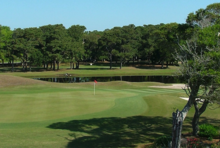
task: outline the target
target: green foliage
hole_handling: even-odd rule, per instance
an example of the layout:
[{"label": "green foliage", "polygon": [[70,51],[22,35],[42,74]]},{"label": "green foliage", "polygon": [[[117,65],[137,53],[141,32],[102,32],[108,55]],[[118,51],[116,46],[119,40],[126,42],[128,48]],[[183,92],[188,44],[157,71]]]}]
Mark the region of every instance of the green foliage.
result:
[{"label": "green foliage", "polygon": [[199,134],[198,132],[199,136],[204,137],[208,137],[211,141],[211,139],[219,134],[218,131],[218,129],[212,125],[208,124],[203,124],[199,126]]},{"label": "green foliage", "polygon": [[172,139],[171,136],[168,136],[164,135],[162,136],[161,136],[155,140],[154,145],[154,147],[160,146],[161,148],[161,146],[164,147],[168,147],[170,142],[171,142]]},{"label": "green foliage", "polygon": [[199,45],[202,45],[204,47],[208,47],[206,46],[210,47],[217,46],[218,40],[219,40],[218,35],[219,30],[220,32],[220,25],[218,24],[211,26],[205,28],[198,31],[198,41]]},{"label": "green foliage", "polygon": [[41,52],[37,50],[33,51],[34,52],[30,55],[29,59],[31,63],[32,62],[31,64],[38,66],[41,66],[43,61],[43,56]]},{"label": "green foliage", "polygon": [[203,8],[199,9],[194,13],[190,13],[188,16],[186,21],[189,25],[197,27],[195,26],[197,26],[201,28],[204,28],[210,26],[214,24],[218,24],[220,19],[220,3],[209,4],[204,10]]}]

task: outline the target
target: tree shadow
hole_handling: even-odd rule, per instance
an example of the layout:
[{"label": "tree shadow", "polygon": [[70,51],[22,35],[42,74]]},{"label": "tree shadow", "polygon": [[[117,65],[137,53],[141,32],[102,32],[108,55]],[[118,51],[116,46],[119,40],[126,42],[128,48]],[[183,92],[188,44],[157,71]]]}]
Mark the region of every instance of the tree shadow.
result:
[{"label": "tree shadow", "polygon": [[[31,68],[31,71],[30,70],[28,66],[27,70],[23,70],[23,68],[21,67],[14,67],[14,72],[39,72],[48,71],[53,71],[49,69],[40,68],[36,67]],[[12,68],[10,67],[0,67],[0,72],[11,72]]]},{"label": "tree shadow", "polygon": [[[84,148],[91,147],[89,148],[112,147],[134,147],[141,143],[153,142],[156,138],[162,135],[170,135],[171,137],[172,131],[172,118],[168,118],[159,116],[133,116],[131,117],[121,118],[117,117],[101,118],[97,118],[81,120],[73,120],[66,122],[60,122],[54,123],[48,126],[48,128],[55,129],[64,129],[72,132],[68,134],[72,139],[66,138],[68,141],[67,148],[77,147],[78,148]],[[191,125],[192,117],[187,117],[184,122],[183,129],[186,132],[192,131]],[[203,117],[200,118],[201,123],[210,123],[215,124],[219,126],[220,120]]]},{"label": "tree shadow", "polygon": [[[74,70],[110,70],[110,68],[108,67],[104,68],[85,68],[73,69]],[[111,70],[115,70],[119,68],[113,68],[113,66]]]},{"label": "tree shadow", "polygon": [[69,134],[69,136],[73,137],[73,140],[69,140],[69,141],[66,147],[68,148],[73,147],[81,148],[88,147],[97,147],[95,148],[104,147],[135,147],[136,144],[149,142],[153,142],[155,138],[156,138],[162,134],[166,134],[171,135],[172,130],[171,126],[172,122],[172,118],[166,118],[158,116],[156,117],[136,116],[131,117],[121,118],[114,117],[108,118],[97,118],[85,120],[74,120],[66,122],[62,122],[54,123],[48,126],[48,128],[57,129],[63,129],[70,130],[72,133]]},{"label": "tree shadow", "polygon": [[160,67],[162,66],[149,65],[143,65],[141,66],[135,66],[135,68],[140,69],[167,69],[167,67],[166,66],[162,68]]}]

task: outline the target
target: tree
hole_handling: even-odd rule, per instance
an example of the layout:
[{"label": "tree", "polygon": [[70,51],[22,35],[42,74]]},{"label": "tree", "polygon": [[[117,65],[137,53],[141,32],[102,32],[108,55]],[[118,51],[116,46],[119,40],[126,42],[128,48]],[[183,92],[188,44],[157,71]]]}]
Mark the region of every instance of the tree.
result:
[{"label": "tree", "polygon": [[7,43],[9,43],[12,38],[12,33],[13,33],[10,29],[10,27],[6,26],[1,26],[0,24],[0,59],[2,60],[2,64],[4,64],[4,61],[6,57],[6,52],[5,47]]},{"label": "tree", "polygon": [[[180,45],[179,44],[180,50],[176,55],[176,60],[180,61],[182,63],[180,67],[179,72],[178,74],[184,77],[186,82],[186,86],[184,89],[186,93],[189,97],[189,100],[180,113],[181,113],[182,118],[183,122],[185,118],[186,117],[188,112],[193,105],[195,109],[195,112],[192,123],[193,133],[195,135],[197,135],[199,130],[198,126],[199,120],[199,118],[201,115],[206,109],[209,103],[213,103],[217,101],[219,102],[220,101],[219,92],[220,92],[219,88],[220,72],[219,74],[220,68],[220,52],[219,48],[216,47],[211,49],[206,49],[210,52],[204,52],[202,51],[198,53],[196,47],[197,49],[196,43],[194,42],[187,42],[186,45]],[[199,107],[198,102],[199,104],[199,102],[203,104]]]},{"label": "tree", "polygon": [[30,72],[31,70],[31,65],[41,66],[43,62],[43,57],[42,53],[38,50],[37,49],[33,49],[33,50],[30,56],[29,55],[30,66],[29,64],[30,68]]},{"label": "tree", "polygon": [[9,64],[10,62],[12,66],[11,68],[11,71],[14,72],[14,61],[19,57],[20,57],[21,54],[19,50],[20,48],[20,41],[18,37],[18,35],[16,31],[16,28],[13,32],[12,37],[11,39],[5,41],[4,44],[5,44],[4,48],[5,52],[5,57],[9,60]]},{"label": "tree", "polygon": [[117,57],[119,58],[120,62],[120,70],[122,67],[122,63],[123,63],[127,60],[129,60],[133,58],[137,52],[137,42],[138,38],[135,30],[135,26],[133,25],[127,25],[129,26],[124,26],[121,28],[116,28],[114,29],[118,29],[117,38],[118,42],[115,49],[113,50],[113,54]]},{"label": "tree", "polygon": [[119,44],[120,40],[119,41],[117,37],[120,35],[116,35],[119,33],[119,30],[115,28],[113,29],[104,31],[103,36],[98,40],[99,48],[102,50],[103,54],[109,55],[108,56],[110,63],[110,69],[112,69],[112,62],[113,50],[117,48],[115,47]]},{"label": "tree", "polygon": [[198,30],[198,42],[199,46],[204,47],[202,48],[209,47],[211,47],[209,48],[217,46],[219,43],[219,38],[218,33],[220,30],[220,26],[219,24],[215,24],[217,25],[210,26],[203,29]]},{"label": "tree", "polygon": [[148,63],[153,63],[153,58],[152,60],[154,49],[154,45],[153,47],[154,41],[155,36],[152,36],[152,32],[153,32],[158,29],[160,25],[145,25],[142,27],[136,27],[137,32],[139,32],[141,37],[140,37],[139,41],[138,52],[137,56],[142,59],[147,59],[148,61]]},{"label": "tree", "polygon": [[[36,52],[40,54],[41,53],[37,52],[37,48],[36,48],[39,44],[39,38],[40,40],[42,33],[41,35],[41,30],[37,28],[26,28],[22,30],[20,36],[20,44],[21,42],[20,49],[22,54],[22,58],[21,56],[26,72],[27,70],[27,64],[29,60],[29,68],[31,71],[31,65],[37,61],[39,61],[37,56],[35,56],[34,55],[36,55]],[[42,55],[39,55],[39,59],[41,56]],[[38,65],[42,63],[41,61]],[[33,59],[36,58],[36,61]],[[31,62],[30,60],[31,58]],[[33,56],[32,55],[33,53]]]},{"label": "tree", "polygon": [[90,31],[85,33],[84,36],[85,40],[83,41],[85,41],[84,45],[85,51],[85,59],[93,62],[97,61],[101,55],[101,52],[99,48],[98,43],[99,38],[101,38],[102,34],[102,32],[96,31],[97,30],[90,32]]},{"label": "tree", "polygon": [[213,3],[215,4],[211,4],[206,7],[206,9],[202,9],[202,8],[198,10],[194,13],[190,13],[187,18],[186,22],[190,25],[193,26],[197,26],[203,29],[204,28],[215,24],[220,22],[220,3]]},{"label": "tree", "polygon": [[152,58],[154,58],[154,60],[159,62],[160,64],[161,62],[161,68],[163,68],[164,62],[165,60],[168,68],[168,62],[173,62],[174,60],[171,53],[173,53],[175,48],[177,47],[176,35],[177,37],[178,35],[178,24],[176,23],[169,23],[171,24],[166,24],[162,25],[156,30],[153,31],[151,35],[153,36],[153,41],[151,44],[151,45],[154,50]]},{"label": "tree", "polygon": [[44,53],[46,53],[46,57],[50,60],[45,61],[47,62],[50,61],[54,71],[56,68],[56,63],[57,65],[57,71],[59,68],[59,63],[62,58],[62,53],[64,53],[65,45],[66,44],[65,39],[66,35],[66,31],[65,27],[61,24],[57,24],[55,25],[51,25],[41,26],[40,29],[41,29],[43,33],[43,37],[44,43],[42,44],[44,51],[45,49]]},{"label": "tree", "polygon": [[69,54],[70,64],[70,69],[72,66],[73,62],[77,62],[76,65],[77,70],[79,67],[79,61],[82,60],[84,53],[84,35],[83,37],[84,32],[86,29],[86,27],[84,26],[76,25],[72,25],[71,27],[67,29],[68,36],[69,36],[68,42],[68,46],[67,53]]}]

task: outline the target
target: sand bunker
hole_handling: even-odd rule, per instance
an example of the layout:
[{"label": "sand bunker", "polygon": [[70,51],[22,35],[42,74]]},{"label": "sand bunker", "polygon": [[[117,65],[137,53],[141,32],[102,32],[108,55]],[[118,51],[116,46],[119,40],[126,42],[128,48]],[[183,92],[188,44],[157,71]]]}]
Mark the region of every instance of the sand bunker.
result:
[{"label": "sand bunker", "polygon": [[[183,89],[185,86],[185,84],[173,84],[170,86],[152,86],[150,87],[163,88],[176,89]],[[180,97],[180,98],[188,101],[190,99],[185,97]]]},{"label": "sand bunker", "polygon": [[183,89],[185,86],[185,84],[173,84],[170,86],[152,86],[150,87],[163,88],[176,89]]}]

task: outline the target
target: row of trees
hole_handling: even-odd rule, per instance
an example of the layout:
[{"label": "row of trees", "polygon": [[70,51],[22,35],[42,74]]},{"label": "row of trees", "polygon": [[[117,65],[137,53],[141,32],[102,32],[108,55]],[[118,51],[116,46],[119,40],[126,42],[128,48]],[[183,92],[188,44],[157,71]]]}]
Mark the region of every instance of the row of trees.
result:
[{"label": "row of trees", "polygon": [[12,32],[8,26],[1,26],[0,57],[2,64],[6,60],[12,63],[12,72],[13,70],[13,65],[14,61],[21,61],[23,66],[23,70],[27,70],[27,64],[28,62],[31,69],[31,65],[37,65],[39,66],[44,65],[45,69],[50,65],[53,70],[59,69],[59,62],[70,62],[70,69],[74,68],[74,63],[76,63],[76,68],[79,68],[79,61],[88,61],[93,62],[105,59],[109,60],[110,64],[110,70],[112,67],[112,61],[119,62],[121,68],[123,63],[133,60],[133,61],[139,59],[146,60],[151,64],[161,64],[163,69],[163,65],[166,61],[168,67],[168,63],[172,63],[176,60],[171,54],[179,47],[177,43],[181,43],[186,40],[190,39],[197,32],[201,38],[199,42],[201,46],[212,43],[204,43],[202,28],[190,22],[186,24],[169,23],[169,24],[150,25],[138,26],[131,25],[120,27],[115,27],[111,29],[107,29],[102,32],[96,31],[86,32],[86,26],[74,25],[67,29],[62,24],[41,26],[42,27],[36,28],[14,29]]},{"label": "row of trees", "polygon": [[[57,69],[59,69],[59,63],[66,58],[69,62],[73,62],[73,60],[78,61],[83,57],[84,51],[83,45],[81,40],[84,32],[86,28],[83,26],[76,25],[71,27],[67,29],[62,25],[48,25],[37,28],[29,28],[21,29],[19,28],[11,31],[9,27],[3,26],[1,28],[1,59],[3,63],[5,59],[13,64],[15,60],[20,60],[23,66],[23,70],[27,70],[27,64],[28,62],[31,69],[31,65],[36,65],[41,66],[43,63],[44,68],[48,68],[49,63],[54,71],[57,64]],[[13,65],[12,70],[13,72]]]},{"label": "row of trees", "polygon": [[62,24],[42,26],[38,28],[28,28],[22,29],[18,28],[11,31],[9,27],[5,26],[0,26],[1,32],[0,49],[1,51],[0,58],[3,64],[5,60],[12,63],[12,72],[13,70],[13,65],[14,61],[21,61],[23,66],[23,71],[27,70],[27,64],[31,69],[31,65],[37,65],[39,66],[44,65],[45,69],[50,65],[53,70],[59,69],[59,62],[70,62],[70,69],[74,68],[74,63],[76,63],[76,68],[79,68],[79,61],[88,61],[93,62],[105,59],[110,62],[110,68],[112,68],[112,61],[119,62],[121,68],[123,63],[133,60],[133,61],[138,59],[147,60],[149,64],[154,64],[158,63],[163,65],[166,61],[167,64],[175,61],[171,53],[178,47],[177,42],[185,40],[192,36],[194,28],[187,24],[170,23],[170,24],[149,25],[139,26],[130,25],[121,27],[115,27],[111,29],[107,29],[102,32],[96,31],[86,32],[86,26],[74,25],[67,29]]}]

